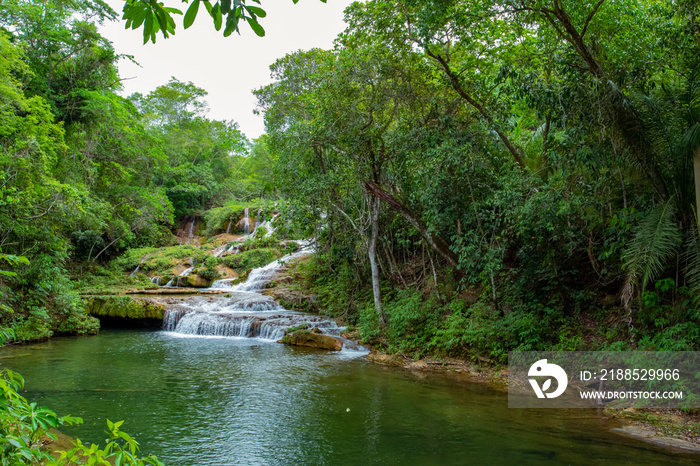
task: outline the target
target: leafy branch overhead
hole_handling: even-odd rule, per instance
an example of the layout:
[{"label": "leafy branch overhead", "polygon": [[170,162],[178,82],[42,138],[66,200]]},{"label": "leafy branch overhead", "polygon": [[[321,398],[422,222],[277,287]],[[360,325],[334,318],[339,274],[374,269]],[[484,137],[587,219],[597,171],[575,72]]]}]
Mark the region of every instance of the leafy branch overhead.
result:
[{"label": "leafy branch overhead", "polygon": [[[256,34],[262,38],[266,32],[257,19],[266,17],[266,11],[259,6],[246,4],[246,0],[224,0],[213,2],[206,0],[183,0],[184,3],[190,3],[184,15],[183,26],[185,30],[193,24],[202,4],[213,21],[214,27],[219,32],[223,26],[223,34],[226,38],[234,32],[240,33],[240,26],[241,22],[247,23]],[[155,43],[158,31],[166,38],[175,33],[176,24],[173,15],[183,15],[182,11],[176,8],[166,6],[161,2],[153,0],[126,0],[123,10],[123,18],[126,22],[126,28],[136,29],[143,28],[144,44],[149,40]],[[260,0],[250,0],[250,3],[261,5]],[[295,5],[300,0],[292,0]],[[321,0],[324,4],[327,0]]]}]

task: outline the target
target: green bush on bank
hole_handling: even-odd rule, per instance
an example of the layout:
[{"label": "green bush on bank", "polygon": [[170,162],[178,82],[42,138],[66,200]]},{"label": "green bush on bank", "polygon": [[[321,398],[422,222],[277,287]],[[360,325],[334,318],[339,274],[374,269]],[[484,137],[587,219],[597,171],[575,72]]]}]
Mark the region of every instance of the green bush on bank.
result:
[{"label": "green bush on bank", "polygon": [[300,284],[306,291],[317,295],[325,313],[342,319],[357,329],[362,340],[388,351],[419,357],[427,353],[463,357],[484,356],[498,363],[506,363],[508,351],[559,350],[563,351],[584,350],[626,350],[637,349],[674,351],[700,348],[700,327],[692,318],[697,319],[696,311],[690,310],[687,322],[668,323],[657,320],[655,325],[635,328],[635,342],[631,343],[627,333],[628,329],[615,302],[610,308],[593,309],[584,314],[563,315],[553,311],[547,302],[521,300],[516,290],[505,289],[514,297],[503,302],[500,311],[493,306],[488,289],[477,290],[476,297],[465,298],[463,293],[447,292],[448,286],[441,288],[441,301],[434,292],[425,292],[417,288],[397,289],[384,281],[382,285],[384,311],[387,317],[386,327],[382,329],[374,306],[372,290],[367,279],[357,274],[356,269],[349,264],[340,263],[331,268],[324,255],[320,255],[296,267],[302,278]]},{"label": "green bush on bank", "polygon": [[275,248],[263,248],[259,249],[253,249],[242,252],[238,254],[229,255],[221,258],[221,263],[230,268],[238,272],[248,270],[254,268],[261,267],[281,257],[282,256],[282,252]]}]

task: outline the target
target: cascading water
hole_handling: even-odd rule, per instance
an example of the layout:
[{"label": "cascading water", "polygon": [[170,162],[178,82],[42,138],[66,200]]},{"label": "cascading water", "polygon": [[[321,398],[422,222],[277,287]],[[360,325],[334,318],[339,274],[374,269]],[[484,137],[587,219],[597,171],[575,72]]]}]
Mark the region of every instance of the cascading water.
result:
[{"label": "cascading water", "polygon": [[226,245],[226,244],[223,245],[213,250],[212,253],[213,257],[219,257],[227,250]]},{"label": "cascading water", "polygon": [[[190,274],[194,268],[194,257],[190,257],[188,260],[190,267],[186,269],[180,274],[176,277],[174,277],[166,283],[165,287],[178,287],[182,286],[182,279]],[[185,282],[186,284],[186,279]]]},{"label": "cascading water", "polygon": [[192,221],[190,224],[188,232],[188,240],[192,240],[194,236],[195,221],[194,217]]},{"label": "cascading water", "polygon": [[250,234],[250,227],[249,212],[249,208],[246,207],[244,211],[244,233],[246,234]]},{"label": "cascading water", "polygon": [[230,291],[260,291],[269,282],[274,274],[288,261],[294,258],[309,254],[314,250],[308,241],[298,241],[297,243],[301,248],[297,251],[287,255],[263,267],[253,269],[249,274],[246,282],[235,285],[232,284],[233,279],[228,279],[218,280],[212,283],[211,288],[216,289]]},{"label": "cascading water", "polygon": [[131,277],[135,276],[138,272],[142,263],[150,257],[152,256],[152,253],[146,255],[140,260],[135,269],[130,275]]},{"label": "cascading water", "polygon": [[232,220],[229,220],[228,225],[226,230],[226,234],[230,234],[230,230],[232,222]]},{"label": "cascading water", "polygon": [[232,286],[230,280],[219,280],[212,285],[212,289],[225,290],[230,293],[224,297],[210,298],[200,297],[166,310],[163,321],[163,330],[186,335],[256,338],[267,340],[277,340],[283,337],[286,329],[304,324],[311,328],[318,328],[322,333],[337,336],[341,330],[334,321],[320,316],[302,314],[296,311],[286,310],[271,298],[255,292],[263,288],[285,261],[310,253],[313,249],[308,242],[300,242],[303,247],[299,250],[265,266],[251,271],[247,281],[241,284]]},{"label": "cascading water", "polygon": [[269,237],[274,233],[275,229],[272,224],[279,214],[274,214],[270,220],[266,220],[261,223],[256,221],[256,226],[252,236],[255,237],[257,232],[259,228],[264,228],[266,231],[264,237]]}]

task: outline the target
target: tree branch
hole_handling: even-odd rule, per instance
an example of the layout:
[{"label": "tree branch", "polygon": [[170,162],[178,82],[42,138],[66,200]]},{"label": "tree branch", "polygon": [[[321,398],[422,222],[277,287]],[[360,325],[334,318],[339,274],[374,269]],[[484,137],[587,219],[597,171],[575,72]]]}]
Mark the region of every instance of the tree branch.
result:
[{"label": "tree branch", "polygon": [[446,242],[437,234],[431,234],[427,225],[398,200],[390,194],[383,190],[375,183],[371,181],[365,181],[364,186],[367,192],[373,196],[387,203],[393,209],[403,216],[410,224],[416,228],[428,244],[454,268],[456,273],[461,277],[464,274],[458,269],[459,261],[458,256],[451,250]]}]

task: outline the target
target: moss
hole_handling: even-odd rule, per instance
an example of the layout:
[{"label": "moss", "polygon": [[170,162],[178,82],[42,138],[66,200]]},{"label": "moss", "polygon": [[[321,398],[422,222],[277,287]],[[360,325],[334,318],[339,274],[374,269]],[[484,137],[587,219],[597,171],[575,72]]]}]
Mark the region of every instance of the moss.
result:
[{"label": "moss", "polygon": [[263,266],[277,259],[283,255],[281,251],[275,248],[264,248],[258,249],[248,250],[239,254],[229,255],[223,258],[223,264],[239,273],[246,270]]},{"label": "moss", "polygon": [[127,296],[100,296],[85,299],[85,308],[89,314],[95,316],[116,317],[132,319],[140,319],[149,318],[162,319],[165,311],[165,305],[161,304],[149,299],[141,298],[134,298]]},{"label": "moss", "polygon": [[289,328],[285,330],[285,335],[286,335],[299,331],[308,331],[309,327],[309,323],[305,322],[297,326]]}]

